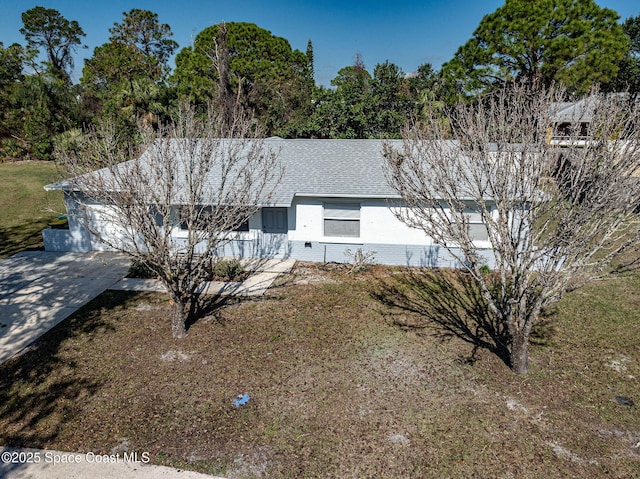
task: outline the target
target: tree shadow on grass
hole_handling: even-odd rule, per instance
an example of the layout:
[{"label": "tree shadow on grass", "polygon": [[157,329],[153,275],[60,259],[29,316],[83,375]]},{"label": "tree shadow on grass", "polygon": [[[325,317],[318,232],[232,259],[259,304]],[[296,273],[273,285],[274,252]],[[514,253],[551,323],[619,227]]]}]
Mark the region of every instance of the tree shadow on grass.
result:
[{"label": "tree shadow on grass", "polygon": [[7,227],[5,226],[0,226],[0,258],[7,257],[22,251],[36,250],[43,249],[44,245],[41,231],[47,227],[47,220],[40,219],[26,222],[20,225]]},{"label": "tree shadow on grass", "polygon": [[100,382],[82,374],[83,369],[76,359],[72,359],[61,353],[66,342],[73,337],[89,335],[98,330],[114,330],[113,326],[102,319],[104,310],[123,304],[132,298],[134,294],[108,291],[99,296],[43,335],[21,353],[0,365],[0,444],[12,447],[29,447],[44,448],[57,438],[65,423],[81,412],[84,401],[96,393],[101,387]]},{"label": "tree shadow on grass", "polygon": [[190,328],[194,326],[198,321],[208,317],[213,317],[215,321],[222,324],[223,320],[222,315],[219,314],[222,309],[227,306],[240,303],[251,299],[247,297],[241,297],[229,295],[218,295],[199,294],[197,298],[191,305],[188,318],[185,324],[187,333]]},{"label": "tree shadow on grass", "polygon": [[375,299],[393,310],[391,321],[398,326],[408,330],[427,331],[441,339],[459,338],[473,346],[470,356],[466,358],[467,362],[474,363],[478,349],[486,349],[498,356],[507,366],[511,367],[509,348],[510,340],[506,325],[499,322],[489,311],[481,290],[471,276],[461,271],[430,268],[404,270],[404,271],[381,279],[375,283],[371,294]]}]

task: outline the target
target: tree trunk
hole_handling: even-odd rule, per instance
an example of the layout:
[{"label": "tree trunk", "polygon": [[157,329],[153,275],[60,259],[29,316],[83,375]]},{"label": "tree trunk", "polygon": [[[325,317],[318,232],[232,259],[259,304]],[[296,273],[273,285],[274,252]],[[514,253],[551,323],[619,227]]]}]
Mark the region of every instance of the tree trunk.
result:
[{"label": "tree trunk", "polygon": [[512,337],[510,358],[512,371],[517,374],[527,374],[528,370],[528,351],[529,341],[528,334],[519,331]]},{"label": "tree trunk", "polygon": [[187,306],[181,302],[174,299],[172,299],[172,315],[171,324],[172,334],[174,339],[180,339],[186,336],[186,321],[188,310]]},{"label": "tree trunk", "polygon": [[[234,110],[237,105],[234,105],[234,96],[230,78],[230,66],[228,41],[226,24],[223,21],[219,26],[219,32],[215,47],[215,51],[217,60],[218,82],[218,100],[225,129],[231,128],[232,119],[234,118]],[[240,91],[240,83],[238,86],[238,96]]]}]

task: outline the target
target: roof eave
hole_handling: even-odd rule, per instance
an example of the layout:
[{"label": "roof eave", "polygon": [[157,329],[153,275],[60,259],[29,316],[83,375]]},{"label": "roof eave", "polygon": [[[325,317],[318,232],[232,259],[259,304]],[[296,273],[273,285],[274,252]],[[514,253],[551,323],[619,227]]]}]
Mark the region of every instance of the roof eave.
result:
[{"label": "roof eave", "polygon": [[66,179],[58,182],[49,184],[44,186],[44,190],[47,191],[71,191],[73,190]]},{"label": "roof eave", "polygon": [[370,199],[401,199],[401,196],[396,194],[395,195],[383,194],[352,194],[330,193],[294,193],[294,197],[300,197],[323,198],[342,198],[355,199],[359,198]]}]

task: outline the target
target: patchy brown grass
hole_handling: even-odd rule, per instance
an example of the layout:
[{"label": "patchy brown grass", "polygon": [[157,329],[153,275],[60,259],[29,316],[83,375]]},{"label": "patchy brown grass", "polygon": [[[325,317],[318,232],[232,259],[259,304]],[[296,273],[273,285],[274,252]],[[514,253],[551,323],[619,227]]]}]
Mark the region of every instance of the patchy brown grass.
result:
[{"label": "patchy brown grass", "polygon": [[[539,330],[537,345],[532,348],[531,371],[527,377],[514,376],[499,357],[485,349],[476,350],[460,336],[444,340],[439,327],[407,330],[393,323],[399,314],[419,322],[417,314],[375,299],[383,285],[397,280],[397,271],[377,267],[364,274],[346,276],[340,267],[322,268],[310,264],[300,266],[258,301],[230,301],[193,325],[184,341],[171,339],[167,298],[162,295],[107,292],[42,338],[32,350],[0,366],[0,444],[84,452],[150,452],[153,462],[238,478],[249,477],[493,477],[634,477],[640,465],[640,418],[637,407],[620,406],[614,399],[617,394],[640,402],[636,381],[640,374],[640,281],[634,273],[596,283],[569,296]],[[231,401],[241,392],[251,396],[247,405],[234,408]]]}]

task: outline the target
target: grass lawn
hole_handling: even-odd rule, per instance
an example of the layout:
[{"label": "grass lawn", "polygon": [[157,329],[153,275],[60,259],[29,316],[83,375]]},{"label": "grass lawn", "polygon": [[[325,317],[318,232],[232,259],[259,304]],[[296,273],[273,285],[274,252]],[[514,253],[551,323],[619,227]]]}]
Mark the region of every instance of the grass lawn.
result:
[{"label": "grass lawn", "polygon": [[64,212],[62,192],[46,192],[42,186],[60,180],[54,162],[23,161],[14,163],[0,163],[0,210],[3,216],[0,226],[0,258],[6,257],[23,250],[43,248],[41,231],[60,213],[53,213],[47,210],[52,209],[57,212]]},{"label": "grass lawn", "polygon": [[[346,275],[341,269],[302,264],[259,300],[230,301],[194,324],[185,340],[172,340],[166,295],[106,292],[42,338],[30,351],[0,366],[0,444],[97,453],[150,452],[152,462],[238,478],[338,477],[343,478],[476,477],[498,478],[637,477],[640,470],[640,416],[638,412],[640,365],[640,276],[633,274],[620,275],[592,284],[566,297],[553,315],[543,321],[531,353],[530,374],[515,377],[498,357],[485,349],[476,350],[462,337],[445,338],[441,326],[429,327],[416,313],[377,300],[377,294],[400,276],[388,267],[357,275]],[[251,395],[248,404],[235,408],[231,402],[240,392]],[[398,318],[421,327],[403,328],[395,324]],[[633,400],[634,406],[621,405],[615,396]]]}]

